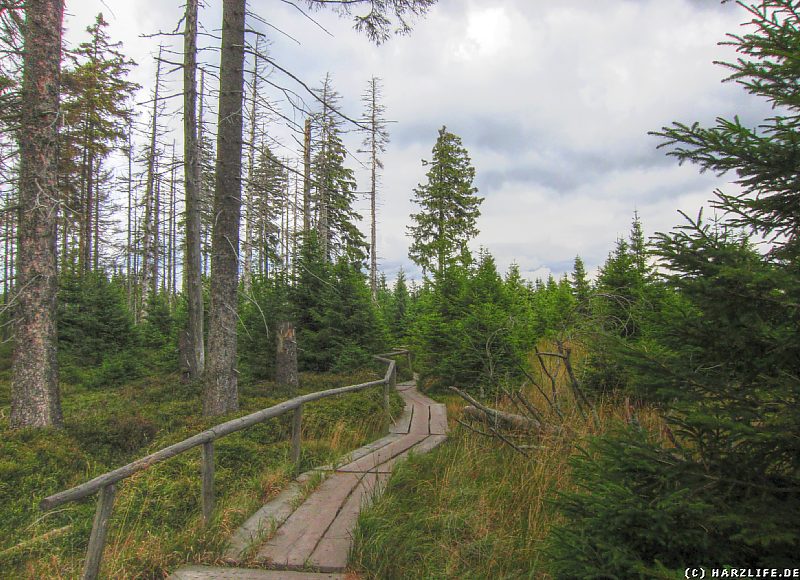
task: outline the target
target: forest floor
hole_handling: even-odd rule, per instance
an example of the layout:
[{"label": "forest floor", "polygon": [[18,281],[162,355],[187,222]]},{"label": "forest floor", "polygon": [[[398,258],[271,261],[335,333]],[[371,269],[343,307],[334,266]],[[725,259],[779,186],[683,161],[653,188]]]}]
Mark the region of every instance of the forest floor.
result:
[{"label": "forest floor", "polygon": [[[9,392],[8,369],[0,369],[0,578],[74,578],[80,575],[95,507],[95,496],[43,513],[37,507],[43,497],[73,486],[196,433],[221,421],[201,417],[200,385],[182,382],[177,374],[162,374],[107,388],[62,384],[65,429],[59,430],[8,430]],[[217,504],[212,526],[202,527],[200,504],[200,451],[188,452],[129,478],[120,486],[103,561],[102,576],[114,578],[161,578],[184,562],[219,564],[231,533],[263,503],[281,491],[294,477],[294,467],[289,459],[290,414],[218,440],[215,449]],[[384,433],[386,428],[381,389],[372,389],[315,402],[304,410],[301,470],[328,463]],[[274,405],[289,396],[267,381],[240,385],[240,415]],[[300,394],[372,380],[379,374],[366,370],[347,374],[302,374]],[[396,393],[390,400],[394,416],[400,415],[404,404]]]}]

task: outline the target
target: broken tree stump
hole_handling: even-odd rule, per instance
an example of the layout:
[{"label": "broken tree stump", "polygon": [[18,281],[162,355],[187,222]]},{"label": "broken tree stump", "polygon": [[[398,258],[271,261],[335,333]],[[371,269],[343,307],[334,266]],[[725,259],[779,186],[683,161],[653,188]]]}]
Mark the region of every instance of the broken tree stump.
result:
[{"label": "broken tree stump", "polygon": [[294,327],[291,322],[284,322],[279,325],[277,336],[276,371],[276,382],[278,386],[282,386],[289,387],[290,391],[295,391],[299,385],[297,358],[297,346]]}]

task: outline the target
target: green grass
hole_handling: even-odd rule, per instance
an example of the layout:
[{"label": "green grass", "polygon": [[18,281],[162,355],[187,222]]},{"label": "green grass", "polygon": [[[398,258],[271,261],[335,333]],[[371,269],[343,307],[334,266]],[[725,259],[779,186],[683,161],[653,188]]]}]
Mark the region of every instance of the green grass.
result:
[{"label": "green grass", "polygon": [[[9,388],[7,372],[0,376],[0,578],[75,578],[80,574],[95,507],[96,495],[43,513],[37,508],[41,499],[190,436],[229,417],[210,419],[201,417],[200,385],[182,383],[176,375],[149,376],[114,388],[62,385],[65,430],[8,430]],[[215,487],[218,501],[213,524],[207,529],[202,528],[200,514],[199,448],[138,473],[120,484],[103,562],[102,576],[110,578],[160,578],[183,562],[217,563],[228,537],[239,524],[269,498],[278,493],[292,479],[293,467],[289,461],[290,414],[218,440],[215,444]],[[333,461],[343,453],[378,436],[387,427],[380,387],[308,404],[304,408],[301,471]],[[241,415],[273,405],[288,397],[269,382],[241,386]],[[348,374],[301,375],[301,394],[376,379],[374,370]],[[395,394],[391,400],[395,416],[402,408],[402,400]]]},{"label": "green grass", "polygon": [[539,497],[556,483],[533,462],[521,461],[511,449],[482,440],[460,428],[453,431],[446,442],[430,453],[413,457],[395,469],[384,497],[360,515],[352,560],[354,568],[365,578],[387,579],[398,578],[539,578],[541,573],[537,555],[544,535],[539,528],[545,523],[537,518],[552,519],[549,508]]},{"label": "green grass", "polygon": [[[428,454],[414,456],[396,468],[382,497],[360,514],[351,560],[352,569],[365,579],[509,579],[548,578],[547,540],[551,528],[562,520],[552,500],[558,491],[574,489],[569,460],[589,435],[604,431],[612,422],[622,420],[626,412],[624,405],[607,403],[599,405],[600,427],[582,419],[574,407],[562,373],[559,377],[559,399],[566,418],[562,424],[551,413],[545,413],[550,423],[562,425],[562,431],[541,436],[533,435],[513,440],[519,445],[527,446],[528,457],[523,456],[498,440],[476,434],[454,422],[465,402],[451,394],[438,397],[447,403],[451,429],[448,440]],[[657,430],[658,418],[655,412],[639,409],[639,418],[644,426]],[[528,397],[540,411],[548,408],[545,402],[536,392],[528,390]],[[489,402],[510,412],[521,412],[508,404]]]}]

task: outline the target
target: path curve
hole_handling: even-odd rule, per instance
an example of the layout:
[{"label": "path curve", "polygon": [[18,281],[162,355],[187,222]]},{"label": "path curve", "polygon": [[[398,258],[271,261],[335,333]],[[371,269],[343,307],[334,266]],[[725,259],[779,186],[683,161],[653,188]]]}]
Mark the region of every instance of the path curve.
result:
[{"label": "path curve", "polygon": [[[189,566],[178,570],[169,577],[178,580],[200,580],[212,578],[263,579],[293,577],[276,571],[313,571],[327,574],[301,574],[296,578],[343,578],[353,538],[353,534],[360,510],[381,493],[394,465],[412,452],[421,453],[431,450],[446,439],[447,427],[446,408],[417,391],[414,381],[397,384],[397,390],[406,403],[404,413],[393,424],[388,435],[347,455],[338,465],[322,467],[303,474],[280,494],[260,509],[240,527],[232,537],[226,556],[233,565],[251,557],[274,571]],[[319,473],[326,477],[317,489],[301,502],[302,484]]]}]

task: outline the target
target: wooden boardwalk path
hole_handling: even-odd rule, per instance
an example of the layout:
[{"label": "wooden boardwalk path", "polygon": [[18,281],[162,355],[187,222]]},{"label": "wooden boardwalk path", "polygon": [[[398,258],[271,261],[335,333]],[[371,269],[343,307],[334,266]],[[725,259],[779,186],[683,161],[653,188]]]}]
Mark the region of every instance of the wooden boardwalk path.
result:
[{"label": "wooden boardwalk path", "polygon": [[[446,408],[418,392],[413,381],[396,385],[406,404],[404,414],[391,426],[389,435],[351,453],[336,466],[327,466],[305,473],[245,522],[232,537],[226,556],[233,565],[249,559],[271,570],[193,566],[181,568],[169,577],[178,580],[226,579],[246,580],[343,578],[352,542],[352,535],[360,510],[381,492],[395,463],[410,454],[429,451],[446,439],[447,425]],[[326,477],[314,492],[302,500],[302,484],[318,473]]]}]

